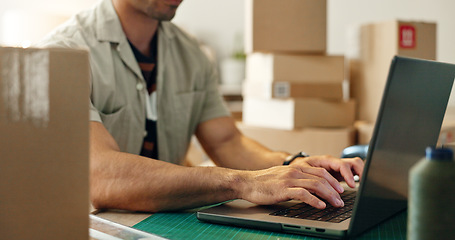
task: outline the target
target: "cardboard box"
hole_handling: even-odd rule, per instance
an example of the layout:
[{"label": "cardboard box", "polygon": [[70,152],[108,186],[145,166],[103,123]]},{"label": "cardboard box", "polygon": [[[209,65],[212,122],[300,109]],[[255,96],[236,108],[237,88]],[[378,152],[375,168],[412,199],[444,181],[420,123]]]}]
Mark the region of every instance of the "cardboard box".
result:
[{"label": "cardboard box", "polygon": [[[312,155],[331,155],[337,157],[341,156],[342,149],[355,144],[356,135],[354,127],[336,128],[306,128],[294,130],[283,130],[250,126],[238,121],[236,124],[240,131],[246,136],[258,142],[268,148],[275,151],[283,151],[291,153],[296,153],[302,150]],[[196,138],[193,137],[187,156],[187,161],[189,166],[216,166],[205,153]]]},{"label": "cardboard box", "polygon": [[231,115],[235,120],[240,121],[241,121],[242,117],[243,104],[243,100],[238,100],[236,101],[227,101],[225,102],[231,114]]},{"label": "cardboard box", "polygon": [[246,0],[245,15],[245,50],[247,53],[256,52],[289,52],[322,53],[326,52],[327,10],[327,0],[285,0],[281,1],[271,0]]},{"label": "cardboard box", "polygon": [[253,139],[272,150],[279,151],[283,151],[291,153],[296,153],[300,151],[304,151],[311,155],[323,155],[327,154],[339,157],[343,149],[347,147],[355,144],[355,131],[353,127],[339,128],[306,128],[295,130],[283,130],[251,126],[244,123],[237,123],[237,126],[244,135]]},{"label": "cardboard box", "polygon": [[[369,144],[370,141],[373,135],[375,124],[366,122],[364,121],[356,121],[354,125],[355,128],[357,132],[357,144]],[[449,121],[444,120],[443,124],[442,124],[437,144],[438,146],[445,145],[448,143],[452,143],[455,142],[455,121],[453,120],[447,120]]]},{"label": "cardboard box", "polygon": [[89,86],[90,73],[88,52],[84,50],[58,49],[38,49],[0,48],[0,152],[1,156],[0,167],[0,233],[2,239],[88,239],[89,183]]},{"label": "cardboard box", "polygon": [[321,98],[341,101],[341,100],[349,98],[344,96],[343,85],[342,83],[303,83],[279,82],[271,82],[273,83],[266,82],[254,81],[246,80],[243,84],[243,96],[248,97],[271,99],[272,98]]},{"label": "cardboard box", "polygon": [[272,99],[268,100],[264,99],[248,98],[244,98],[243,109],[243,122],[249,125],[261,127],[267,127],[288,130],[309,127],[343,127],[352,126],[354,122],[355,110],[355,103],[353,100],[347,101],[333,101],[318,99]]},{"label": "cardboard box", "polygon": [[355,128],[357,133],[357,144],[369,144],[373,134],[375,124],[369,123],[365,121],[356,121],[354,125]]},{"label": "cardboard box", "polygon": [[455,122],[446,122],[442,125],[440,134],[438,140],[437,145],[441,146],[442,145],[446,145],[444,144],[455,142]]},{"label": "cardboard box", "polygon": [[352,97],[356,99],[358,103],[358,108],[357,119],[374,123],[376,119],[389,70],[392,58],[396,55],[434,60],[436,59],[436,24],[432,23],[397,21],[389,21],[385,22],[369,24],[360,27],[360,50],[358,58],[350,59],[351,91]]},{"label": "cardboard box", "polygon": [[344,56],[313,55],[293,54],[277,54],[253,53],[247,55],[246,66],[246,79],[253,81],[268,82],[284,81],[294,83],[301,83],[324,84],[329,83],[342,84],[345,79],[345,63]]},{"label": "cardboard box", "polygon": [[444,146],[450,143],[450,144],[455,146],[455,106],[448,105],[446,111],[443,121],[440,134],[437,145],[444,145]]}]

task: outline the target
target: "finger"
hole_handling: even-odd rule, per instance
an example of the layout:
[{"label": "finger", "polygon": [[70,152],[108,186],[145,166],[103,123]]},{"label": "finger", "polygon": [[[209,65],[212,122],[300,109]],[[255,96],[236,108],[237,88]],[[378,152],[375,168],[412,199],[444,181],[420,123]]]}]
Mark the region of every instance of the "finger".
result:
[{"label": "finger", "polygon": [[307,190],[308,191],[315,194],[321,198],[326,200],[332,205],[336,207],[342,207],[344,204],[338,192],[333,189],[328,183],[325,179],[314,176],[313,175],[311,179],[298,179],[294,181],[295,188],[296,187],[300,187]]},{"label": "finger", "polygon": [[364,163],[363,162],[360,158],[354,158],[346,160],[345,161],[340,167],[340,172],[343,177],[348,185],[349,186],[353,188],[356,186],[354,178],[354,173],[360,176],[361,177],[363,170]]},{"label": "finger", "polygon": [[362,177],[363,172],[364,168],[364,162],[361,158],[357,157],[353,159],[354,163],[353,167],[355,172],[356,172],[357,175],[359,175],[359,177]]},{"label": "finger", "polygon": [[353,188],[356,186],[353,173],[352,174],[351,165],[346,163],[340,166],[340,173],[349,187]]},{"label": "finger", "polygon": [[337,191],[338,193],[342,193],[344,190],[343,188],[337,179],[329,173],[326,169],[317,167],[305,167],[299,169],[304,173],[313,175],[324,179],[329,183],[331,187]]},{"label": "finger", "polygon": [[311,165],[315,165],[320,166],[326,169],[332,170],[340,173],[343,178],[350,187],[355,187],[355,183],[353,171],[359,174],[361,174],[363,170],[363,162],[360,158],[342,159],[334,158],[330,156],[320,156],[312,160]]},{"label": "finger", "polygon": [[302,188],[290,188],[289,191],[290,198],[294,200],[298,200],[306,203],[314,207],[319,209],[323,209],[326,208],[326,203],[318,198],[312,194],[307,190]]}]

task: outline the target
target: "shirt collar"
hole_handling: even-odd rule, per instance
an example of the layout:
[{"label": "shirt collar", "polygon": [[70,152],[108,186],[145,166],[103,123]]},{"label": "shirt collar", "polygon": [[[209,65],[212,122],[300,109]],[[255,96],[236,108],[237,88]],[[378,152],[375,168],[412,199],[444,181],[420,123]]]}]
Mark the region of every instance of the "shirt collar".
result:
[{"label": "shirt collar", "polygon": [[99,41],[107,41],[116,43],[120,43],[122,41],[126,41],[126,37],[121,26],[121,24],[112,2],[111,0],[102,0],[99,7],[96,10],[96,36]]}]

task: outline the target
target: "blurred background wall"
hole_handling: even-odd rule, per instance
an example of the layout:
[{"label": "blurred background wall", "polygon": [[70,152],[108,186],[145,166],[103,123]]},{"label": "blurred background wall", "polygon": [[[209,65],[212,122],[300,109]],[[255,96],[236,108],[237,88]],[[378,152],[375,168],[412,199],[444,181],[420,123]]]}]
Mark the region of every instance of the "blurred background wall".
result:
[{"label": "blurred background wall", "polygon": [[[371,22],[396,19],[416,21],[429,21],[437,23],[437,60],[455,63],[455,18],[452,13],[455,8],[455,1],[451,0],[346,0],[328,0],[327,45],[327,54],[337,54],[348,55],[355,54],[356,48],[352,44],[355,33],[356,26]],[[214,51],[216,58],[219,62],[228,57],[235,51],[243,46],[244,14],[244,0],[184,0],[173,21],[184,28],[210,47]],[[43,0],[39,1],[25,0],[0,0],[0,44],[13,45],[22,45],[26,46],[40,38],[47,32],[65,19],[81,10],[89,7],[94,4],[97,0]]]}]

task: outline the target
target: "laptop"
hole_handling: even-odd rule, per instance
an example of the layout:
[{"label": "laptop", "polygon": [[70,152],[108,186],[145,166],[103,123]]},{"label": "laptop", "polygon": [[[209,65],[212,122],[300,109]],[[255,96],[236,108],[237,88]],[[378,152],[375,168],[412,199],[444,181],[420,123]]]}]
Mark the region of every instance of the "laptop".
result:
[{"label": "laptop", "polygon": [[365,162],[364,173],[356,192],[351,195],[351,200],[344,200],[353,202],[352,211],[344,214],[343,218],[330,221],[318,216],[315,221],[314,213],[309,215],[311,220],[305,219],[304,214],[285,214],[295,208],[299,202],[291,201],[273,205],[261,206],[242,200],[236,200],[197,212],[197,219],[208,222],[269,230],[338,239],[359,235],[370,228],[403,211],[407,208],[408,187],[408,172],[411,166],[425,156],[425,147],[436,145],[455,76],[455,65],[432,61],[395,56],[392,61],[376,123]]}]

